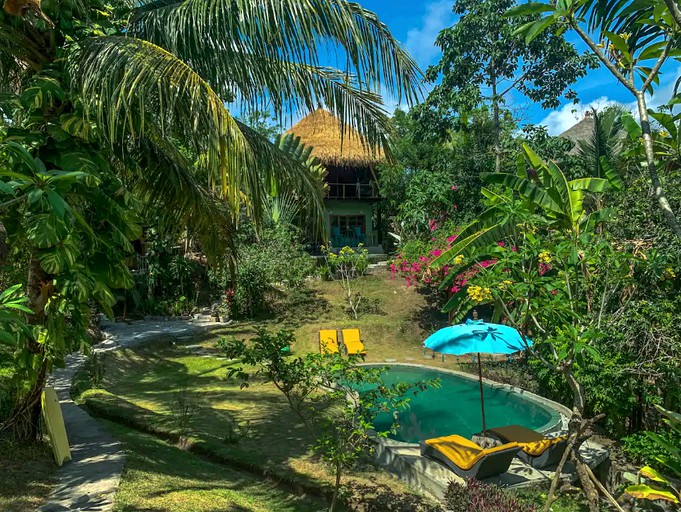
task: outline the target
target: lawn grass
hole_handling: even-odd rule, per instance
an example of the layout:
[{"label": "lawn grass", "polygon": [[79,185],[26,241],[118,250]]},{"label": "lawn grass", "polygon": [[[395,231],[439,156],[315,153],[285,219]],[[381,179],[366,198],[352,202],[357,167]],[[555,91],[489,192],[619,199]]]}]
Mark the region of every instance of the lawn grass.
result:
[{"label": "lawn grass", "polygon": [[115,503],[114,512],[162,511],[185,512],[316,512],[325,509],[324,504],[314,497],[295,494],[271,481],[256,477],[252,474],[211,462],[165,442],[157,438],[111,422],[104,422],[104,426],[125,445],[127,453],[126,469]]},{"label": "lawn grass", "polygon": [[[191,454],[198,454],[223,463],[228,467],[250,470],[254,474],[266,474],[286,482],[289,486],[329,496],[333,480],[326,468],[310,451],[315,436],[293,414],[281,393],[271,385],[256,382],[241,390],[239,381],[228,377],[230,361],[197,353],[195,346],[164,340],[134,349],[126,349],[100,356],[105,369],[104,376],[99,388],[87,389],[82,379],[87,377],[87,371],[81,372],[76,381],[80,401],[94,413],[177,442],[180,433],[184,433],[183,448]],[[392,502],[398,506],[408,503],[411,510],[435,510],[429,501],[411,493],[404,484],[384,471],[367,464],[345,479],[348,500],[371,504]],[[165,485],[161,478],[148,493],[162,492],[156,487]],[[128,454],[138,449],[123,438]],[[175,510],[161,507],[152,510]],[[368,510],[386,510],[379,507]]]},{"label": "lawn grass", "polygon": [[56,468],[51,449],[48,445],[42,443],[33,445],[21,446],[2,441],[0,445],[0,512],[25,512],[35,510],[44,502],[54,486],[54,475]]}]

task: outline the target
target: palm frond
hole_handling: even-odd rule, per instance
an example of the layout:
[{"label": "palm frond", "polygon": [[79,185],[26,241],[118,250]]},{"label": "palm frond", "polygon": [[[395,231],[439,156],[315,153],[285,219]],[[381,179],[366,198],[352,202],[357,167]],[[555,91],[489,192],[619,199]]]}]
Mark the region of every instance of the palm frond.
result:
[{"label": "palm frond", "polygon": [[578,10],[578,14],[585,19],[590,30],[602,32],[606,31],[618,34],[630,34],[627,44],[633,50],[645,47],[665,34],[660,27],[653,24],[649,24],[644,21],[652,18],[657,4],[664,10],[665,8],[663,0],[640,0],[632,2],[631,0],[598,0],[591,2],[587,2]]},{"label": "palm frond", "polygon": [[[612,107],[601,113],[593,110],[592,115],[594,122],[594,127],[589,139],[578,141],[578,151],[590,176],[598,178],[607,178],[606,171],[615,166],[623,150],[622,142],[625,136],[625,132],[622,120],[624,109]],[[610,165],[604,167],[602,163],[604,158]]]},{"label": "palm frond", "polygon": [[164,49],[149,42],[130,37],[113,36],[86,40],[78,50],[69,55],[67,68],[71,83],[82,94],[84,111],[95,123],[112,146],[140,146],[150,135],[180,141],[197,160],[197,172],[206,176],[208,188],[216,190],[231,208],[233,223],[238,219],[245,197],[249,197],[248,209],[256,222],[262,217],[266,182],[284,182],[297,189],[301,195],[313,198],[314,215],[320,216],[322,209],[321,195],[315,182],[301,163],[284,155],[259,134],[231,116],[221,99],[206,81],[184,62]]},{"label": "palm frond", "polygon": [[[279,62],[292,62],[318,69],[321,61],[328,61],[330,55],[337,55],[350,76],[358,77],[356,89],[378,92],[381,87],[399,100],[413,101],[418,97],[420,73],[414,61],[393,37],[388,29],[375,15],[356,4],[340,0],[187,0],[179,2],[160,0],[142,4],[134,13],[128,28],[130,34],[148,40],[165,48],[204,72],[213,67],[219,75],[210,83],[217,89],[224,87],[223,93],[229,93],[230,77],[251,95],[261,93],[263,78],[249,76],[255,69],[248,69],[246,56],[262,61]],[[358,129],[350,112],[335,109],[342,121]],[[280,74],[285,66],[271,66],[254,72]],[[280,98],[289,94],[273,87],[267,89]]]},{"label": "palm frond", "polygon": [[121,152],[122,159],[133,173],[130,188],[145,206],[145,218],[157,217],[161,219],[160,229],[179,236],[187,228],[191,237],[199,241],[209,261],[215,263],[222,254],[235,255],[236,251],[232,243],[235,231],[233,218],[223,201],[207,189],[197,176],[192,162],[173,143],[162,137],[157,129],[148,121],[146,133],[140,144]]}]

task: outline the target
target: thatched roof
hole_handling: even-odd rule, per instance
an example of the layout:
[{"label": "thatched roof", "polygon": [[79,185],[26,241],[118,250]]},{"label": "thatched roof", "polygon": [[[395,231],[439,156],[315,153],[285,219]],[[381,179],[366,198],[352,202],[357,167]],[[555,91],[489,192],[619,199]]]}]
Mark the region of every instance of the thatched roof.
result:
[{"label": "thatched roof", "polygon": [[587,141],[592,137],[594,129],[595,121],[591,115],[586,115],[583,119],[558,136],[560,137],[570,139],[576,144],[568,154],[577,154],[579,151],[578,141]]},{"label": "thatched roof", "polygon": [[381,150],[373,150],[356,130],[346,125],[343,131],[341,121],[331,113],[323,109],[318,109],[304,118],[285,133],[300,137],[304,144],[313,147],[312,155],[316,157],[326,166],[353,167],[372,167],[386,158]]}]

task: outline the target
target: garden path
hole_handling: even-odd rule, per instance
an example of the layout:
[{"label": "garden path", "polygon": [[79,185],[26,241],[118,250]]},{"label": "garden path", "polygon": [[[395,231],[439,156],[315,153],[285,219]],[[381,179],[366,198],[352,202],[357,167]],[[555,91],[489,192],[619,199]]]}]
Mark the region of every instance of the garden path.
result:
[{"label": "garden path", "polygon": [[[67,357],[65,368],[54,370],[47,383],[55,389],[60,401],[71,448],[72,459],[57,470],[57,487],[50,496],[47,503],[40,508],[39,512],[87,511],[108,512],[112,510],[125,462],[123,447],[90,416],[73,402],[70,395],[71,382],[75,374],[88,359],[82,353],[75,353]],[[224,325],[204,319],[198,320],[149,320],[126,323],[103,322],[105,340],[96,345],[95,352],[103,352],[137,345],[162,338],[189,339],[197,334]]]}]

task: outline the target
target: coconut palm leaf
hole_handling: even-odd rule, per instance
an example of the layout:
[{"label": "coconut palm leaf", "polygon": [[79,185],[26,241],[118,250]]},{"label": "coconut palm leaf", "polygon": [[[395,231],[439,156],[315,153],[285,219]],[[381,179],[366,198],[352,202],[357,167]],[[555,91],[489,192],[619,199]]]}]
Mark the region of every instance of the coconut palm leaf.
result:
[{"label": "coconut palm leaf", "polygon": [[[282,154],[270,143],[249,128],[232,117],[220,98],[205,80],[186,64],[165,50],[146,41],[122,36],[91,39],[82,44],[80,50],[69,56],[69,72],[72,83],[82,92],[84,110],[102,130],[106,138],[111,144],[140,142],[145,136],[151,119],[160,136],[184,141],[189,151],[198,156],[198,169],[206,174],[209,187],[218,190],[231,207],[235,218],[239,213],[244,195],[250,198],[249,206],[256,217],[260,214],[264,195],[263,178],[282,180],[300,187],[308,193],[314,194],[315,182],[309,177],[304,166]],[[321,209],[321,199],[317,204]]]},{"label": "coconut palm leaf", "polygon": [[592,110],[592,116],[594,123],[594,128],[588,140],[578,140],[579,155],[582,159],[591,177],[609,179],[614,187],[618,189],[623,187],[622,179],[613,167],[618,161],[623,150],[622,140],[626,134],[623,124],[622,117],[624,109],[616,108],[609,108],[602,113]]},{"label": "coconut palm leaf", "polygon": [[[287,61],[316,66],[328,58],[329,45],[339,47],[342,51],[339,58],[349,66],[348,72],[361,78],[365,89],[376,89],[380,83],[399,100],[415,98],[415,87],[420,75],[416,64],[374,14],[353,3],[342,0],[196,0],[175,1],[161,0],[142,3],[134,12],[128,28],[130,34],[158,44],[188,62],[195,62],[202,69],[211,64],[221,71],[228,70],[244,55],[280,61],[284,55]],[[218,80],[229,80],[230,73],[218,76]]]},{"label": "coconut palm leaf", "polygon": [[192,162],[171,142],[162,137],[159,132],[148,125],[147,131],[148,136],[142,139],[139,145],[122,151],[121,157],[133,174],[130,180],[131,189],[144,205],[146,218],[161,218],[161,230],[177,235],[188,229],[190,237],[198,240],[210,262],[216,262],[222,254],[232,255],[236,253],[231,241],[235,231],[233,217],[218,196],[210,193],[197,175]]},{"label": "coconut palm leaf", "polygon": [[589,29],[604,31],[616,34],[631,34],[626,44],[633,53],[637,49],[646,47],[660,37],[664,32],[662,28],[653,23],[649,23],[645,20],[653,20],[653,16],[656,10],[666,10],[664,0],[608,0],[597,0],[591,2],[587,2],[577,11],[580,16],[586,19]]}]

